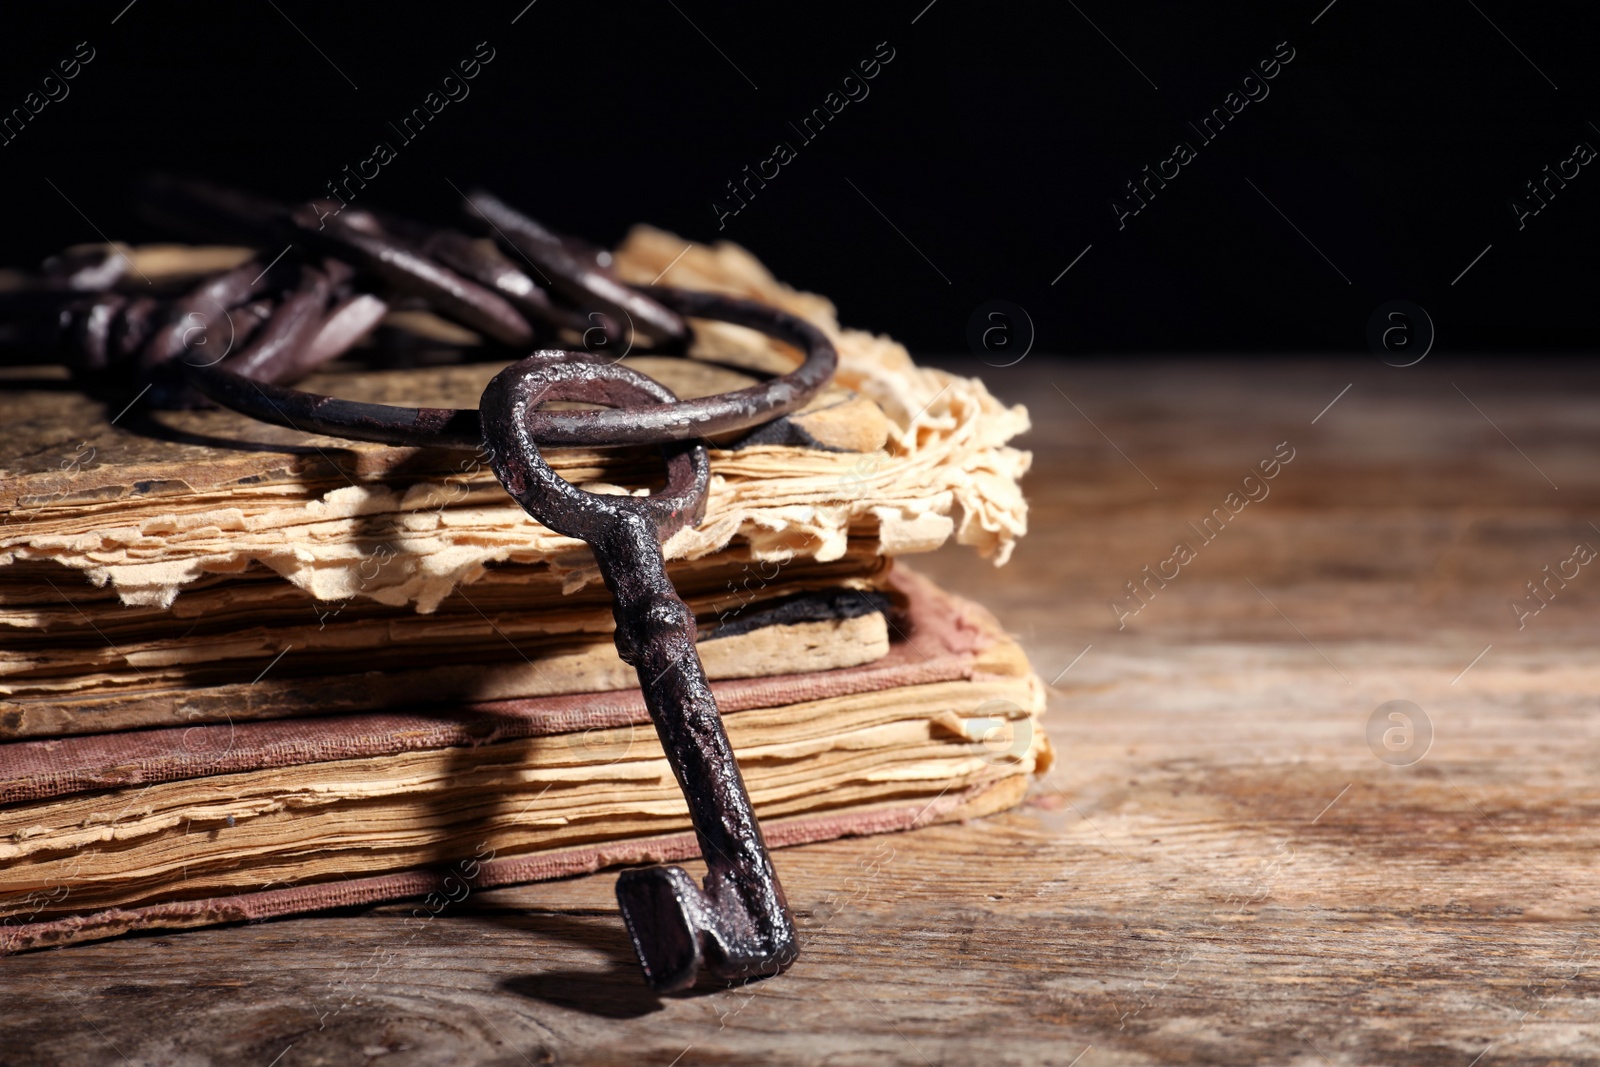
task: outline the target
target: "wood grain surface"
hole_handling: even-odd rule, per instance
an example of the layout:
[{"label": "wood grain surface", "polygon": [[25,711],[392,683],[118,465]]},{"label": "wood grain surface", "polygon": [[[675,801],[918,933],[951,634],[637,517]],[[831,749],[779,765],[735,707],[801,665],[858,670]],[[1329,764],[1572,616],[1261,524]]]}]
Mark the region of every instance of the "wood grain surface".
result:
[{"label": "wood grain surface", "polygon": [[[1387,368],[1371,358],[1115,365],[1040,360],[1003,369],[964,364],[1006,398],[1027,401],[1035,459],[1031,534],[999,572],[955,548],[915,562],[924,572],[996,609],[1058,696],[1045,720],[1061,756],[1021,808],[975,823],[780,851],[776,863],[803,928],[804,955],[784,977],[658,999],[642,987],[611,896],[614,874],[484,893],[429,921],[385,909],[124,940],[0,960],[0,1064],[1440,1064],[1454,1067],[1600,1062],[1600,566],[1573,562],[1579,545],[1600,549],[1600,374],[1560,366],[1477,367],[1436,354],[1412,369]],[[1235,515],[1228,494],[1285,441],[1294,457]],[[1171,574],[1174,544],[1189,541],[1193,556],[1132,615],[1126,586],[1149,567]],[[1221,507],[1226,523],[1203,541],[1189,526]]]}]

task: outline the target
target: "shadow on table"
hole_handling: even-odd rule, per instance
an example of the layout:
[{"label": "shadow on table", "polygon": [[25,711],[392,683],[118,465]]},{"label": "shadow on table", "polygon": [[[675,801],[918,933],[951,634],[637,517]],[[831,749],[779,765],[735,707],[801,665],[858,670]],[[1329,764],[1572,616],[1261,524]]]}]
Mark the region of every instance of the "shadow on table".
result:
[{"label": "shadow on table", "polygon": [[634,1019],[662,1009],[661,999],[644,984],[636,958],[619,917],[593,919],[546,913],[493,916],[496,922],[603,953],[608,959],[605,969],[568,969],[511,977],[500,981],[500,989],[551,1005],[610,1019]]},{"label": "shadow on table", "polygon": [[554,1006],[609,1019],[634,1019],[662,1010],[662,1001],[644,984],[636,963],[624,968],[614,964],[607,971],[571,970],[525,975],[504,979],[498,985],[503,990]]},{"label": "shadow on table", "polygon": [[[567,941],[609,956],[605,970],[579,969],[558,970],[507,978],[498,983],[502,990],[552,1005],[610,1019],[635,1019],[662,1009],[662,998],[648,989],[620,917],[614,916],[592,918],[543,913],[484,915],[496,923]],[[672,999],[689,999],[725,991],[730,986],[704,977],[702,983],[691,989],[668,995]]]}]

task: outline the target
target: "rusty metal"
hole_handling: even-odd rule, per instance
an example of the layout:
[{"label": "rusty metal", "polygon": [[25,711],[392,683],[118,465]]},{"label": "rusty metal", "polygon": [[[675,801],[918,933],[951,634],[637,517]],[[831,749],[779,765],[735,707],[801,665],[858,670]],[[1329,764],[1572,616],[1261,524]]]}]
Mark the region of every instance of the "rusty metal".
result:
[{"label": "rusty metal", "polygon": [[476,190],[467,197],[467,205],[489,224],[496,238],[548,276],[551,284],[580,305],[596,305],[616,318],[643,326],[657,341],[684,342],[689,330],[680,313],[616,279],[602,260],[603,252],[571,238],[560,237],[485,191]]},{"label": "rusty metal", "polygon": [[396,293],[422,297],[442,315],[508,346],[524,348],[533,342],[533,331],[519,311],[494,292],[436,262],[384,233],[370,214],[334,214],[334,203],[314,202],[288,210],[286,217],[291,239],[322,254],[341,258],[365,271]]},{"label": "rusty metal", "polygon": [[201,279],[184,292],[150,294],[136,279],[121,251],[75,249],[54,259],[31,289],[0,294],[0,347],[19,347],[27,358],[52,350],[82,375],[152,377],[162,386],[151,398],[162,404],[189,405],[201,395],[260,419],[314,432],[398,445],[475,449],[481,438],[474,410],[410,409],[351,403],[283,388],[359,342],[390,308],[413,300],[509,349],[545,346],[588,334],[597,318],[613,351],[636,326],[656,345],[681,354],[687,342],[689,317],[711,318],[751,327],[804,352],[798,368],[741,390],[636,410],[532,412],[533,438],[545,447],[664,444],[748,430],[798,409],[832,378],[838,358],[826,335],[808,322],[772,307],[721,295],[625,284],[613,274],[607,252],[554,233],[484,192],[473,192],[466,205],[545,282],[543,287],[494,246],[460,233],[325,199],[291,207],[199,182],[161,179],[147,186],[147,206],[161,219],[200,233],[267,245],[248,263]]},{"label": "rusty metal", "polygon": [[676,397],[653,380],[616,364],[563,361],[558,353],[539,353],[502,370],[484,391],[480,411],[491,466],[506,489],[533,518],[558,533],[586,541],[613,596],[617,653],[635,669],[658,736],[685,797],[708,872],[703,888],[682,868],[658,866],[624,871],[616,886],[617,898],[647,982],[658,992],[691,987],[701,967],[723,980],[742,980],[780,973],[793,962],[799,951],[794,925],[695,646],[696,620],[668,580],[660,545],[667,536],[702,517],[710,470],[703,445],[676,441],[662,448],[669,474],[665,490],[647,497],[588,494],[564,481],[541,457],[531,424],[536,404],[550,400],[588,401],[627,413],[672,404]]},{"label": "rusty metal", "polygon": [[[651,297],[684,314],[744,325],[801,348],[805,361],[794,371],[740,390],[645,408],[530,412],[527,417],[533,438],[542,447],[636,445],[692,440],[751,428],[800,408],[830,381],[837,364],[836,352],[824,333],[804,320],[769,306],[715,294],[653,287]],[[354,402],[257,382],[215,367],[184,363],[185,379],[211,399],[263,421],[307,431],[395,445],[475,450],[482,440],[478,410],[415,408]],[[568,351],[567,357],[599,362],[606,357]]]},{"label": "rusty metal", "polygon": [[[490,242],[450,229],[425,226],[389,213],[369,209],[373,222],[397,240],[405,241],[422,254],[494,291],[519,309],[544,340],[555,340],[562,329],[580,336],[594,324],[579,311],[557,303],[546,287],[539,284]],[[623,341],[622,331],[608,332],[608,341]]]}]

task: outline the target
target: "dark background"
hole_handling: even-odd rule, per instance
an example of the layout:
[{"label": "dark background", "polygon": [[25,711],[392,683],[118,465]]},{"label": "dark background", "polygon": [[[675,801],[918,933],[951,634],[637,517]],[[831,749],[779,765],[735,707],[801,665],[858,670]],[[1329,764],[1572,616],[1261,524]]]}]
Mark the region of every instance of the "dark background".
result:
[{"label": "dark background", "polygon": [[[1582,141],[1600,148],[1594,19],[1580,3],[1521,5],[1495,0],[1400,5],[1372,0],[1208,4],[1140,2],[1000,6],[967,0],[749,6],[693,0],[332,6],[297,0],[244,0],[232,5],[116,0],[36,9],[9,24],[0,109],[11,109],[83,40],[96,51],[61,101],[48,105],[4,148],[6,264],[29,265],[69,242],[160,237],[132,210],[131,182],[149,169],[197,172],[287,199],[313,195],[384,139],[399,151],[360,197],[440,222],[454,218],[457,186],[484,185],[554,227],[611,242],[641,219],[696,239],[730,238],[754,251],[785,281],[833,297],[845,323],[890,333],[923,353],[964,350],[974,310],[997,298],[1027,309],[1041,353],[1365,351],[1368,316],[1383,302],[1403,298],[1428,310],[1442,351],[1465,353],[1567,352],[1591,346],[1600,166],[1588,166],[1519,231],[1509,202]],[[1296,56],[1212,144],[1202,146],[1190,128],[1285,40]],[[390,128],[485,40],[495,60],[408,145]],[[1108,202],[1183,138],[1199,156],[1121,231]],[[803,145],[791,128],[885,41],[895,57],[812,143]],[[782,139],[798,154],[721,232],[711,202]]]}]

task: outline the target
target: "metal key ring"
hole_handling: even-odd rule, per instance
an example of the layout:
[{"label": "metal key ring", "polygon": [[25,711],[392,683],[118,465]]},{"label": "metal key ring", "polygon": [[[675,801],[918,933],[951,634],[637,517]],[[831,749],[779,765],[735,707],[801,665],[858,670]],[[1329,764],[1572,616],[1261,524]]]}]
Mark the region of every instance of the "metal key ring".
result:
[{"label": "metal key ring", "polygon": [[[800,408],[830,381],[837,365],[837,353],[823,331],[799,317],[767,305],[713,293],[641,285],[638,289],[679,314],[743,325],[800,348],[806,356],[799,368],[758,385],[706,397],[645,407],[528,412],[527,425],[532,440],[542,447],[591,447],[660,444],[749,429]],[[217,367],[200,367],[179,360],[186,381],[212,400],[257,419],[298,430],[398,446],[476,450],[484,439],[478,410],[405,407],[344,400],[253,380]],[[601,359],[584,352],[563,352],[564,361],[593,364]]]}]

